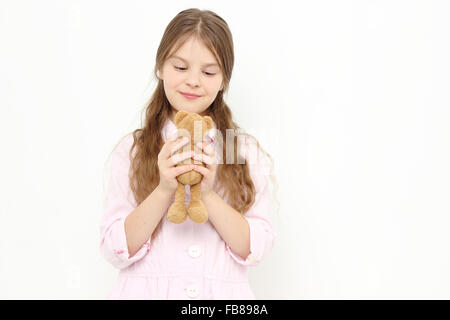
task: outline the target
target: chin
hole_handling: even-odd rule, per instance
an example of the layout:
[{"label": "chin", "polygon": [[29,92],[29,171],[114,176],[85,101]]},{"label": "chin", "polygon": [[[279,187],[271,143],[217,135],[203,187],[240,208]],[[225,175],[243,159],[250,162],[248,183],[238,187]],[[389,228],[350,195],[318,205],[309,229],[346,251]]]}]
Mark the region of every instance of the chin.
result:
[{"label": "chin", "polygon": [[206,111],[207,110],[195,109],[187,107],[179,107],[177,108],[173,108],[175,113],[176,113],[181,110],[191,113],[195,113],[200,114]]}]

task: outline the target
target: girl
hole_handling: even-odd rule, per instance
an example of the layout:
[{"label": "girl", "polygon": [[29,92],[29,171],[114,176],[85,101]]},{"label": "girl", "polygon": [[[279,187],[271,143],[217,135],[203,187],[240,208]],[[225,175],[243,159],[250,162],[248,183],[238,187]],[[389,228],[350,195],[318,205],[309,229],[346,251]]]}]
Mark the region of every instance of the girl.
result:
[{"label": "girl", "polygon": [[[189,142],[178,138],[174,118],[176,111],[183,110],[211,116],[215,130],[226,137],[226,129],[240,129],[233,120],[231,111],[223,99],[223,92],[228,89],[234,61],[232,36],[226,22],[216,14],[207,10],[189,9],[179,13],[167,26],[157,52],[155,70],[158,84],[146,110],[145,125],[124,137],[112,153],[111,177],[105,200],[104,214],[100,226],[100,251],[106,260],[121,271],[107,299],[256,299],[248,283],[247,266],[256,266],[272,248],[276,234],[269,218],[270,195],[264,172],[268,165],[265,157],[259,155],[254,163],[247,162],[251,147],[256,147],[273,162],[271,158],[250,135],[245,134],[245,142],[240,149],[233,138],[234,163],[218,164],[217,155],[224,150],[218,150],[212,133],[198,147],[197,152],[174,153]],[[201,190],[202,200],[208,212],[208,221],[202,224],[193,223],[189,218],[179,225],[167,220],[167,211],[173,201],[177,185],[176,176],[193,169],[202,174]],[[205,166],[176,165],[187,159],[202,161]],[[190,187],[186,186],[185,205],[189,205]]]}]

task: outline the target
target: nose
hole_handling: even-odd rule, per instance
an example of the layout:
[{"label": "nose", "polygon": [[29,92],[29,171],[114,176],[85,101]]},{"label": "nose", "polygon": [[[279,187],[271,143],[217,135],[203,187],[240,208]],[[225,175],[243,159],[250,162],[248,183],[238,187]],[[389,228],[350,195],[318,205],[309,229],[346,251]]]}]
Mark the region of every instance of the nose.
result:
[{"label": "nose", "polygon": [[199,85],[199,76],[198,72],[191,70],[193,71],[189,71],[187,74],[186,84],[190,86],[195,87]]}]

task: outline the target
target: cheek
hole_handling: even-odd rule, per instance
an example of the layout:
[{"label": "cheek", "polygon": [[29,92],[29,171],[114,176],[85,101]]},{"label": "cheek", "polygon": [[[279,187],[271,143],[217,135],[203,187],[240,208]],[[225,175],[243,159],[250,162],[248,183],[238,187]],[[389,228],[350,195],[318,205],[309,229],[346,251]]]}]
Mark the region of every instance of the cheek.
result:
[{"label": "cheek", "polygon": [[205,87],[206,87],[209,94],[211,95],[215,94],[220,90],[221,80],[222,79],[211,79],[205,82]]},{"label": "cheek", "polygon": [[165,85],[171,88],[178,85],[179,83],[183,81],[182,77],[179,72],[175,72],[177,71],[172,68],[168,67],[164,69],[164,73],[165,77],[164,78]]}]

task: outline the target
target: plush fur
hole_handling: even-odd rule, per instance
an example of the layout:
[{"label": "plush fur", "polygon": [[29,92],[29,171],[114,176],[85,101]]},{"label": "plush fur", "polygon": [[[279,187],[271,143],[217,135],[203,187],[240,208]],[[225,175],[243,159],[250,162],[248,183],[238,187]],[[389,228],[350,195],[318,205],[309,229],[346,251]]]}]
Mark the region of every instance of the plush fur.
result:
[{"label": "plush fur", "polygon": [[[197,223],[205,223],[208,219],[208,213],[201,199],[201,192],[200,183],[203,177],[199,172],[192,170],[182,174],[177,177],[178,185],[175,195],[175,200],[168,210],[168,220],[178,224],[184,222],[188,216],[193,221]],[[181,153],[190,150],[197,150],[196,154],[203,151],[194,145],[202,140],[207,132],[214,127],[212,119],[208,116],[203,117],[195,113],[190,113],[182,110],[177,112],[175,119],[175,124],[182,135],[190,138],[190,144],[188,144],[176,152]],[[185,206],[185,185],[190,185],[190,202],[188,207]],[[177,166],[195,163],[195,164],[204,166],[204,164],[191,158],[177,164]],[[201,136],[194,136],[194,125],[200,127],[196,129]],[[187,146],[191,145],[189,150]]]}]

